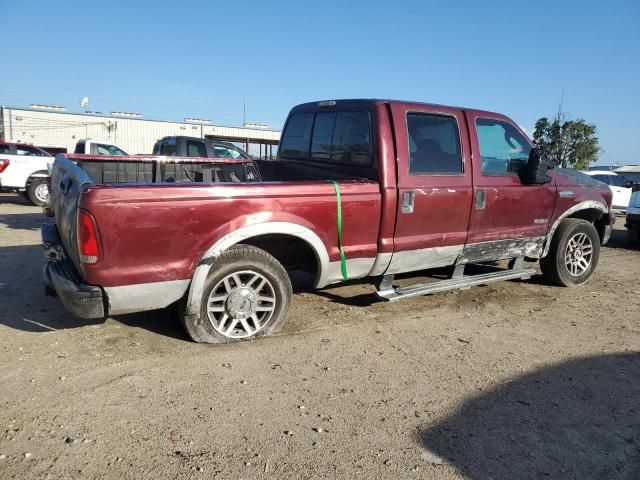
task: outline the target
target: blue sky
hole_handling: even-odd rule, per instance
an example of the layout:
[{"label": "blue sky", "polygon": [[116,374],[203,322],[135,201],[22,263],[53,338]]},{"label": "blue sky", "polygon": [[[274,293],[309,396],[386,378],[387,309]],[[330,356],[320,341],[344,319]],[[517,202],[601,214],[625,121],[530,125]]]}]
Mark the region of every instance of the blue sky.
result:
[{"label": "blue sky", "polygon": [[129,0],[125,2],[0,0],[0,34],[2,38],[0,105],[24,106],[34,102],[65,105],[71,111],[80,111],[79,98],[90,96],[92,111],[138,111],[148,118],[181,119],[187,116],[210,118],[218,124],[241,125],[243,96],[247,101],[247,120],[280,128],[291,105],[311,100],[362,97],[397,98],[481,108],[507,114],[530,132],[538,117],[554,115],[564,89],[564,110],[573,118],[583,118],[597,125],[603,151],[600,163],[640,163],[640,1],[576,1],[392,1],[226,1],[150,2]]}]

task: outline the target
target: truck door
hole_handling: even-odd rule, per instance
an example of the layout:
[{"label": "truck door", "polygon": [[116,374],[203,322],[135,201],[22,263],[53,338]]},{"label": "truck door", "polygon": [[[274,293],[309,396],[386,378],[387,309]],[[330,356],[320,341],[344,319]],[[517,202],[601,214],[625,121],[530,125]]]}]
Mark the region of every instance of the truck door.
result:
[{"label": "truck door", "polygon": [[469,127],[474,161],[473,170],[474,198],[467,241],[460,263],[525,256],[535,257],[540,251],[554,207],[556,196],[556,187],[554,182],[542,185],[525,185],[519,180],[518,171],[526,162],[532,146],[525,134],[509,119],[501,115],[477,111],[465,111]]},{"label": "truck door", "polygon": [[398,202],[393,254],[386,274],[440,267],[453,264],[461,253],[465,244],[472,201],[472,175],[469,139],[463,111],[450,108],[420,104],[391,104],[392,115],[396,134],[398,185]]}]

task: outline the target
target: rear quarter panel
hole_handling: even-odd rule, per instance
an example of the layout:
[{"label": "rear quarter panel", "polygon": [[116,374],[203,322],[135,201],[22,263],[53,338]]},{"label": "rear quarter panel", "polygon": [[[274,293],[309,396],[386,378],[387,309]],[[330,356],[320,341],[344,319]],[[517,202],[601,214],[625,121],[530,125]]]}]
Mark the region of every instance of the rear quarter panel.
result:
[{"label": "rear quarter panel", "polygon": [[[339,261],[336,221],[336,197],[334,187],[330,182],[288,182],[276,183],[205,186],[181,185],[99,186],[88,189],[80,199],[80,206],[92,213],[96,220],[102,246],[102,258],[96,265],[86,265],[83,272],[87,283],[106,287],[184,279],[190,279],[206,251],[225,235],[248,225],[270,222],[289,222],[309,228],[322,240],[331,261]],[[347,258],[372,258],[376,256],[381,205],[380,188],[376,182],[341,182],[343,226],[343,244]]]}]

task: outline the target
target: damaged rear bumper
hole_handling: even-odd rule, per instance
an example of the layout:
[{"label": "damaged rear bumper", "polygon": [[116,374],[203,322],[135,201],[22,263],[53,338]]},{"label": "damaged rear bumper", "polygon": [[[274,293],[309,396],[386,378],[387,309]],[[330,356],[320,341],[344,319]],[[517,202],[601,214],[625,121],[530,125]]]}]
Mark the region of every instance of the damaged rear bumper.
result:
[{"label": "damaged rear bumper", "polygon": [[105,317],[104,300],[103,292],[99,287],[87,285],[78,281],[69,270],[67,265],[60,261],[51,261],[43,268],[43,280],[50,293],[54,291],[56,295],[61,301],[67,310],[77,317],[84,319],[101,319]]},{"label": "damaged rear bumper", "polygon": [[49,261],[44,267],[42,273],[46,293],[57,296],[66,308],[74,315],[82,319],[101,319],[106,317],[105,298],[103,291],[100,287],[85,284],[76,272],[74,266],[66,257],[55,224],[42,224],[41,233],[46,256]]}]

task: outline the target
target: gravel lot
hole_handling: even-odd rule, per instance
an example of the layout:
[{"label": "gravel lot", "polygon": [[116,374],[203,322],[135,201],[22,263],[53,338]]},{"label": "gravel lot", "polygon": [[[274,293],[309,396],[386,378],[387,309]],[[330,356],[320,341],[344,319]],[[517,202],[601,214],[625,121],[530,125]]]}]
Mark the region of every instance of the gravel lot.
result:
[{"label": "gravel lot", "polygon": [[370,284],[357,283],[316,292],[298,291],[288,325],[280,336],[222,347],[190,343],[171,310],[122,317],[94,323],[73,319],[56,299],[45,297],[39,276],[44,260],[39,243],[40,210],[14,195],[0,196],[0,478],[290,479],[307,478],[417,479],[640,478],[640,252],[628,245],[621,216],[609,246],[603,249],[599,269],[590,283],[572,290],[546,286],[538,276],[527,282],[507,282],[391,303],[378,301]]}]

